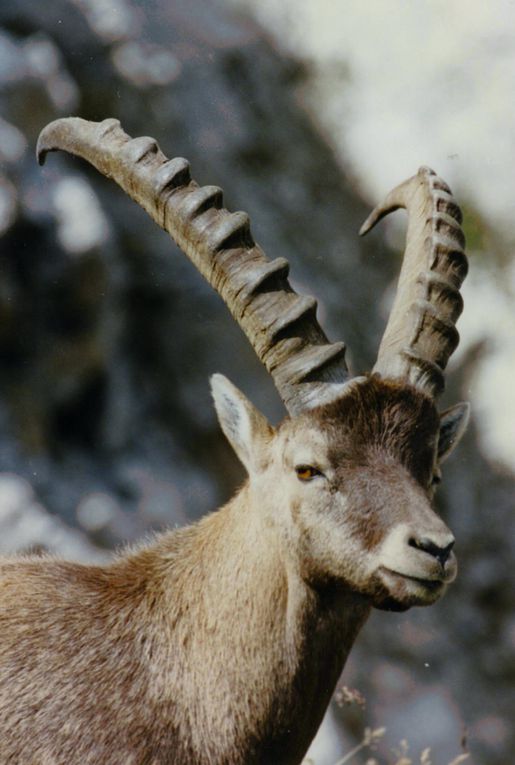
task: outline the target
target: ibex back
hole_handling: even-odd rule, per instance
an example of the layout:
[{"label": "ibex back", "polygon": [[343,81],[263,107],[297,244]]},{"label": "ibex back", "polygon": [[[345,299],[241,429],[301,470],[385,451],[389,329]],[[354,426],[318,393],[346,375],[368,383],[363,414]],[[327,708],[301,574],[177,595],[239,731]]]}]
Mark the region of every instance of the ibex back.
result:
[{"label": "ibex back", "polygon": [[440,476],[440,463],[454,447],[465,427],[469,407],[462,403],[439,415],[434,400],[443,387],[443,369],[458,340],[454,323],[462,307],[458,290],[466,271],[459,209],[445,184],[426,167],[391,194],[366,223],[365,230],[388,211],[404,205],[411,212],[406,253],[394,305],[372,375],[351,378],[344,361],[344,344],[330,344],[316,321],[314,300],[297,296],[288,284],[286,260],[268,261],[252,239],[245,214],[221,210],[221,191],[215,187],[200,188],[190,179],[186,160],[166,160],[152,139],[130,139],[113,119],[97,125],[74,118],[51,123],[40,136],[39,157],[59,147],[84,157],[128,191],[167,230],[221,294],[272,375],[290,415],[276,430],[224,376],[212,377],[213,397],[222,429],[247,470],[249,480],[229,504],[190,527],[158,535],[153,543],[123,554],[106,566],[89,566],[32,557],[4,560],[0,565],[0,762],[34,765],[288,765],[300,762],[318,727],[354,639],[372,607],[400,610],[437,601],[456,573],[452,534],[430,506],[433,489]]}]

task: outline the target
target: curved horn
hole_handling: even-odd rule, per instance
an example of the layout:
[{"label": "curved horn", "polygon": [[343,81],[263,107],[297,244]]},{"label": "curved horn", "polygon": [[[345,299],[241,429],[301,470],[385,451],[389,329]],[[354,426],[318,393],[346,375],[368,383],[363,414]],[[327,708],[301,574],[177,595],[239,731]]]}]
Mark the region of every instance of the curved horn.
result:
[{"label": "curved horn", "polygon": [[189,163],[183,158],[167,159],[153,138],[143,137],[132,139],[123,131],[118,120],[108,119],[100,123],[90,122],[77,118],[64,118],[51,123],[40,134],[37,147],[38,160],[42,165],[48,152],[61,149],[84,158],[105,175],[112,178],[169,234],[207,280],[220,294],[269,372],[290,414],[324,403],[340,393],[349,376],[344,358],[346,346],[342,343],[329,343],[316,318],[316,302],[313,298],[297,295],[287,281],[289,266],[285,259],[268,260],[251,236],[248,216],[242,212],[230,213],[222,207],[222,190],[214,186],[199,187],[190,177]]},{"label": "curved horn", "polygon": [[409,216],[406,248],[393,307],[380,346],[374,371],[385,377],[402,377],[433,397],[438,396],[444,389],[443,371],[451,354],[458,345],[459,335],[454,325],[464,306],[459,290],[469,266],[464,252],[465,240],[461,227],[462,214],[448,186],[430,168],[422,167],[415,176],[395,188],[371,214],[361,228],[360,235],[364,235],[385,215],[399,208],[406,208]]}]

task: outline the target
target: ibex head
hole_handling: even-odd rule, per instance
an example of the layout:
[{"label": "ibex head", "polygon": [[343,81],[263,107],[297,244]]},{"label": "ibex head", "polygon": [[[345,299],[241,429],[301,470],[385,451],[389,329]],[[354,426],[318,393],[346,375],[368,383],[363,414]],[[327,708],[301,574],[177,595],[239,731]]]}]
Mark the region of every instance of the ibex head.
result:
[{"label": "ibex head", "polygon": [[467,271],[460,211],[447,186],[427,167],[393,191],[362,227],[363,234],[388,211],[406,206],[409,216],[407,244],[396,297],[372,375],[352,378],[345,364],[345,344],[328,342],[315,317],[316,301],[295,294],[287,281],[288,263],[282,258],[269,262],[251,237],[247,215],[222,210],[222,193],[217,187],[199,187],[190,177],[188,163],[182,159],[167,160],[152,138],[129,139],[115,119],[96,124],[73,118],[54,122],[42,132],[37,150],[41,161],[49,150],[64,149],[83,157],[120,184],[169,233],[221,295],[272,376],[290,415],[276,430],[227,379],[217,374],[213,379],[213,394],[222,429],[249,473],[249,488],[265,523],[276,528],[308,582],[349,588],[379,607],[398,609],[435,602],[456,573],[452,534],[430,506],[434,485],[439,479],[439,467],[464,432],[469,406],[461,403],[439,416],[434,401],[443,389],[443,370],[459,339],[454,324],[463,306],[458,289]]},{"label": "ibex head", "polygon": [[211,380],[215,402],[222,429],[249,473],[249,489],[266,523],[277,527],[307,581],[316,586],[342,584],[369,599],[377,607],[401,611],[413,605],[429,605],[439,598],[457,573],[452,534],[431,506],[431,498],[440,474],[439,465],[456,444],[466,420],[467,407],[459,404],[439,417],[432,400],[412,387],[373,376],[350,385],[338,400],[283,421],[276,430],[227,379],[218,374]]}]

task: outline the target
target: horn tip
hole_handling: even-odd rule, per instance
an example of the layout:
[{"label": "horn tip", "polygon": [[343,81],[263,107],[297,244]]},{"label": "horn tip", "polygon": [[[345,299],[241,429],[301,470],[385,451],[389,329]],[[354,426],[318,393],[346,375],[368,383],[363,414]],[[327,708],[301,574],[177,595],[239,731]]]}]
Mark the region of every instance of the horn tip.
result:
[{"label": "horn tip", "polygon": [[44,165],[48,153],[60,149],[60,144],[59,140],[63,133],[68,131],[70,123],[78,118],[61,118],[51,122],[44,127],[41,131],[38,138],[36,148],[36,157],[40,166]]},{"label": "horn tip", "polygon": [[366,235],[376,224],[383,216],[385,214],[383,211],[382,206],[378,206],[372,211],[362,225],[359,230],[359,236],[361,237]]},{"label": "horn tip", "polygon": [[388,197],[384,202],[374,208],[360,228],[359,232],[359,236],[364,236],[385,216],[399,208],[399,204],[396,200],[392,200]]},{"label": "horn tip", "polygon": [[371,219],[372,215],[369,215],[360,228],[358,234],[360,237],[364,236],[370,231],[374,224]]},{"label": "horn tip", "polygon": [[77,117],[64,117],[51,122],[44,127],[39,135],[36,147],[36,157],[39,164],[43,166],[47,153],[63,149],[75,153],[82,140],[101,140],[109,134],[120,129],[120,121],[111,117],[100,122],[93,122]]},{"label": "horn tip", "polygon": [[48,152],[52,151],[50,138],[51,130],[55,124],[55,121],[50,123],[43,128],[38,137],[36,148],[36,158],[40,166],[44,165]]}]

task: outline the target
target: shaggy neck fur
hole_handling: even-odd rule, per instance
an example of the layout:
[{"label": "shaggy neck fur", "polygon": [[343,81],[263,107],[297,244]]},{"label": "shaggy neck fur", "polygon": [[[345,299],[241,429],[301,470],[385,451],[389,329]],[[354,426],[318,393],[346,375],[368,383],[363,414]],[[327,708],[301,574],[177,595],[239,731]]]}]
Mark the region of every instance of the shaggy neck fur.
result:
[{"label": "shaggy neck fur", "polygon": [[[117,566],[138,572],[148,560],[149,582],[159,590],[159,609],[168,624],[169,638],[175,647],[173,666],[153,677],[150,690],[156,704],[173,703],[180,686],[181,710],[177,709],[182,735],[190,744],[196,762],[224,762],[228,752],[238,751],[242,757],[230,763],[298,763],[317,729],[358,630],[368,614],[369,606],[359,597],[342,588],[318,591],[302,581],[298,559],[247,499],[247,486],[231,503],[191,528],[161,537],[155,548],[144,550]],[[162,651],[167,651],[162,631],[152,636]],[[186,601],[189,609],[187,615],[181,609]]]},{"label": "shaggy neck fur", "polygon": [[317,589],[303,581],[295,551],[247,497],[246,487],[231,503],[193,526],[159,536],[153,544],[121,557],[108,567],[90,566],[33,557],[0,561],[0,589],[2,593],[0,685],[0,761],[62,765],[117,765],[121,762],[134,765],[298,765],[317,730],[357,632],[368,614],[369,606],[360,596],[341,588]]}]

